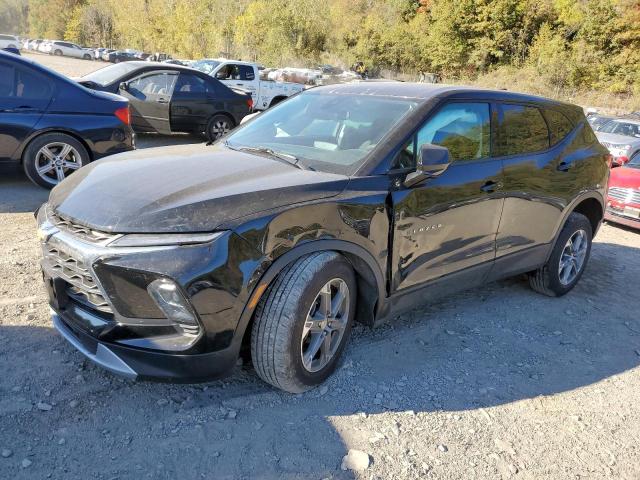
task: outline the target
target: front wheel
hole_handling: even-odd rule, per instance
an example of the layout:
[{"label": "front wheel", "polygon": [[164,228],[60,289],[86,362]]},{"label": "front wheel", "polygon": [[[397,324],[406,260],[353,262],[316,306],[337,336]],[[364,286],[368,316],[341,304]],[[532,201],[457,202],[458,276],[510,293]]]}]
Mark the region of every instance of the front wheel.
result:
[{"label": "front wheel", "polygon": [[210,142],[214,142],[234,128],[235,124],[230,118],[225,115],[218,114],[212,117],[209,121],[206,128],[207,128],[206,133],[208,138]]},{"label": "front wheel", "polygon": [[548,296],[558,297],[564,295],[574,288],[584,272],[590,255],[592,240],[592,227],[589,221],[584,215],[575,212],[570,214],[557,240],[549,260],[544,266],[529,274],[530,285],[533,290]]},{"label": "front wheel", "polygon": [[266,382],[287,392],[301,393],[322,383],[333,373],[348,340],[355,312],[357,291],[355,275],[349,262],[336,252],[317,252],[302,258],[287,267],[272,283],[258,305],[255,314],[251,338],[251,353],[254,366],[259,376]]},{"label": "front wheel", "polygon": [[54,53],[55,56],[62,56],[62,51],[60,50],[55,50]]}]

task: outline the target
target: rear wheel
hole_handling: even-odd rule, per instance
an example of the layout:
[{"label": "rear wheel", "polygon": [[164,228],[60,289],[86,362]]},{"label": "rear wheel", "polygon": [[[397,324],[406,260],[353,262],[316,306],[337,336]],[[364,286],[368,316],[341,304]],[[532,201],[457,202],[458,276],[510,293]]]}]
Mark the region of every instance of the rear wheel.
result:
[{"label": "rear wheel", "polygon": [[269,106],[269,108],[270,108],[276,105],[286,99],[286,97],[275,97],[271,102]]},{"label": "rear wheel", "polygon": [[529,279],[532,289],[548,296],[561,296],[573,289],[580,279],[587,265],[590,253],[592,241],[592,228],[590,222],[584,215],[577,213],[571,213],[557,240],[548,262],[541,268],[529,274]]},{"label": "rear wheel", "polygon": [[52,188],[78,169],[89,163],[90,159],[86,148],[76,139],[68,135],[59,133],[48,133],[35,138],[27,147],[23,155],[23,167],[28,178],[34,183],[46,188]]},{"label": "rear wheel", "polygon": [[90,54],[84,54],[83,58],[86,60],[91,60],[92,58]]},{"label": "rear wheel", "polygon": [[278,388],[293,393],[299,393],[311,389],[326,380],[335,369],[349,337],[356,306],[356,286],[355,275],[351,266],[341,255],[335,252],[318,252],[302,258],[287,267],[273,282],[261,300],[256,310],[251,338],[251,353],[254,366],[259,376],[266,382]]},{"label": "rear wheel", "polygon": [[62,51],[58,49],[57,48],[54,52],[54,55],[58,56],[62,56]]},{"label": "rear wheel", "polygon": [[235,122],[225,115],[219,114],[213,116],[209,121],[207,125],[206,130],[207,137],[209,141],[213,142],[229,132],[235,127]]}]

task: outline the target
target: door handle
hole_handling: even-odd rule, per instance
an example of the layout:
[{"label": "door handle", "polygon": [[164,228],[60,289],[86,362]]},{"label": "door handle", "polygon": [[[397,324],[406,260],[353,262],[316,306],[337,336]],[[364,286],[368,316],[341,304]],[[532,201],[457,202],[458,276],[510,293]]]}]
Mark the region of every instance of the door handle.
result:
[{"label": "door handle", "polygon": [[571,164],[563,161],[557,166],[557,170],[561,172],[566,172],[570,170],[571,166]]},{"label": "door handle", "polygon": [[502,186],[503,185],[499,182],[495,182],[491,180],[489,181],[488,181],[480,188],[482,192],[489,193],[494,193],[498,188],[499,190]]}]

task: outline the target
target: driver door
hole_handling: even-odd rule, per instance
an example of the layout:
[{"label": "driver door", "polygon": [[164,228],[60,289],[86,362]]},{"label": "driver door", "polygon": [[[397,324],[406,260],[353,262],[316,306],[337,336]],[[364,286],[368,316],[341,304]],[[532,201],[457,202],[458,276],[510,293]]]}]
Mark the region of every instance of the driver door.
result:
[{"label": "driver door", "polygon": [[481,281],[491,269],[496,253],[496,238],[504,200],[500,191],[502,187],[502,161],[490,158],[491,132],[491,108],[489,103],[453,102],[445,105],[429,118],[398,155],[394,166],[397,172],[414,170],[421,145],[428,143],[445,147],[449,149],[451,164],[442,174],[409,188],[403,186],[392,192],[394,216],[392,275],[392,292],[397,292],[464,271],[469,274],[461,283]]},{"label": "driver door", "polygon": [[150,132],[164,134],[171,134],[170,117],[170,103],[177,77],[177,71],[154,71],[136,77],[128,82],[126,90],[120,88],[120,93],[130,101],[132,126],[136,132]]}]

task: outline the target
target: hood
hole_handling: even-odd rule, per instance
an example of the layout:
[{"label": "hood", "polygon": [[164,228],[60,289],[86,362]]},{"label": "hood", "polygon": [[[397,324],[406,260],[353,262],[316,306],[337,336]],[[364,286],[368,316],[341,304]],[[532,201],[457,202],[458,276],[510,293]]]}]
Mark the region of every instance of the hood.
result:
[{"label": "hood", "polygon": [[205,232],[212,231],[227,222],[244,216],[288,205],[338,195],[346,186],[349,177],[299,169],[270,158],[231,150],[221,145],[213,146],[199,144],[147,149],[117,155],[103,159],[83,167],[53,189],[50,198],[50,204],[60,215],[80,224],[101,231],[117,233],[150,233]]},{"label": "hood", "polygon": [[640,168],[628,167],[618,167],[611,170],[609,181],[609,187],[629,188],[633,189],[640,190]]},{"label": "hood", "polygon": [[629,144],[633,145],[639,143],[640,143],[640,139],[633,137],[616,134],[600,132],[595,132],[596,136],[600,142],[603,142],[620,145],[625,145]]}]

